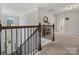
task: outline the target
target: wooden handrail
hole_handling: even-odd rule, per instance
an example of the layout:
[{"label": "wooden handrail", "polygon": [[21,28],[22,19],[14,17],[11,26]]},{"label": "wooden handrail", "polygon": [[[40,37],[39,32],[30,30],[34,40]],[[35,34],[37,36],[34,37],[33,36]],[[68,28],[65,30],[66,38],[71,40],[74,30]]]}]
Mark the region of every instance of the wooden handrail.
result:
[{"label": "wooden handrail", "polygon": [[52,25],[40,25],[43,26],[54,26]]},{"label": "wooden handrail", "polygon": [[30,28],[39,27],[35,25],[33,26],[2,26],[1,29],[11,29],[22,28]]},{"label": "wooden handrail", "polygon": [[[1,29],[11,29],[22,28],[31,28],[38,27],[38,25],[31,25],[27,26],[2,26]],[[50,26],[50,27],[54,25],[40,25],[43,26]]]},{"label": "wooden handrail", "polygon": [[41,25],[41,27],[53,27],[53,25]]}]

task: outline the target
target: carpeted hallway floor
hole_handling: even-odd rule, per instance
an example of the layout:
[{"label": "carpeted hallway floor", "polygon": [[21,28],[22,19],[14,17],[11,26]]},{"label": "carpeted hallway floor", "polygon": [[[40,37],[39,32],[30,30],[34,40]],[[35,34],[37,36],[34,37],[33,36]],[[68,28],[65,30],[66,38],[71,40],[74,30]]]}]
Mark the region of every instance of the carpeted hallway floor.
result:
[{"label": "carpeted hallway floor", "polygon": [[[39,52],[38,55],[78,55],[79,53],[79,35],[73,35],[60,33],[56,33],[55,36],[55,41],[54,42],[52,41],[47,44],[43,46],[42,47],[42,51]],[[53,35],[48,35],[45,37],[43,37],[49,40],[51,40],[52,36]]]}]

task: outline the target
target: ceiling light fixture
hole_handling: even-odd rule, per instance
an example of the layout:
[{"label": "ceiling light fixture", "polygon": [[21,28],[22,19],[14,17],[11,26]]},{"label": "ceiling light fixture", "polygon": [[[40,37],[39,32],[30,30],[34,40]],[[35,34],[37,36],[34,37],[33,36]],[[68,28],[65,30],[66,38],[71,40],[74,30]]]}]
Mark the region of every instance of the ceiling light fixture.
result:
[{"label": "ceiling light fixture", "polygon": [[64,9],[66,10],[70,10],[73,9],[73,6],[68,6]]},{"label": "ceiling light fixture", "polygon": [[70,6],[69,5],[68,9],[72,9],[74,7]]}]

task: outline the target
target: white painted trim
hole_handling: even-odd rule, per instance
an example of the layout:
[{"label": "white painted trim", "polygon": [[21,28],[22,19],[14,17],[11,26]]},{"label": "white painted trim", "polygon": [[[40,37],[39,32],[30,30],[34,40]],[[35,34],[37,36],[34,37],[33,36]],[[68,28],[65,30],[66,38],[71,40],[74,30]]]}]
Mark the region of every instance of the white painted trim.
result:
[{"label": "white painted trim", "polygon": [[70,35],[79,35],[79,33],[75,33],[67,32],[63,32]]},{"label": "white painted trim", "polygon": [[40,39],[42,40],[40,41],[46,41],[42,43],[42,42],[41,43],[42,45],[43,46],[49,43],[50,41],[51,43],[51,40],[43,38]]},{"label": "white painted trim", "polygon": [[78,34],[79,36],[79,33],[76,33],[66,32],[64,33],[74,34]]},{"label": "white painted trim", "polygon": [[[51,40],[43,38],[41,38],[41,42],[43,40],[47,41],[41,45],[43,46],[49,43],[50,41],[51,43]],[[42,51],[43,50],[39,51],[36,53],[34,54],[37,55],[42,52]]]},{"label": "white painted trim", "polygon": [[60,33],[65,34],[71,36],[75,36],[73,37],[79,36],[79,33],[75,33],[67,32],[54,32],[56,33]]}]

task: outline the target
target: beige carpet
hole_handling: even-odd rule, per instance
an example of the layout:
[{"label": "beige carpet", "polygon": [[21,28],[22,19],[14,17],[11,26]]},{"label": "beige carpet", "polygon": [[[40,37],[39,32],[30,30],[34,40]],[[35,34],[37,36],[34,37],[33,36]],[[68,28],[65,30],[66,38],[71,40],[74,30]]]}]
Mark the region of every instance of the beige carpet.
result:
[{"label": "beige carpet", "polygon": [[[56,33],[55,36],[55,42],[52,41],[47,44],[46,45],[42,47],[42,51],[39,52],[38,55],[78,55],[79,53],[79,35],[73,35],[60,33]],[[53,39],[52,38],[52,35],[47,35],[45,38],[49,40]]]}]

